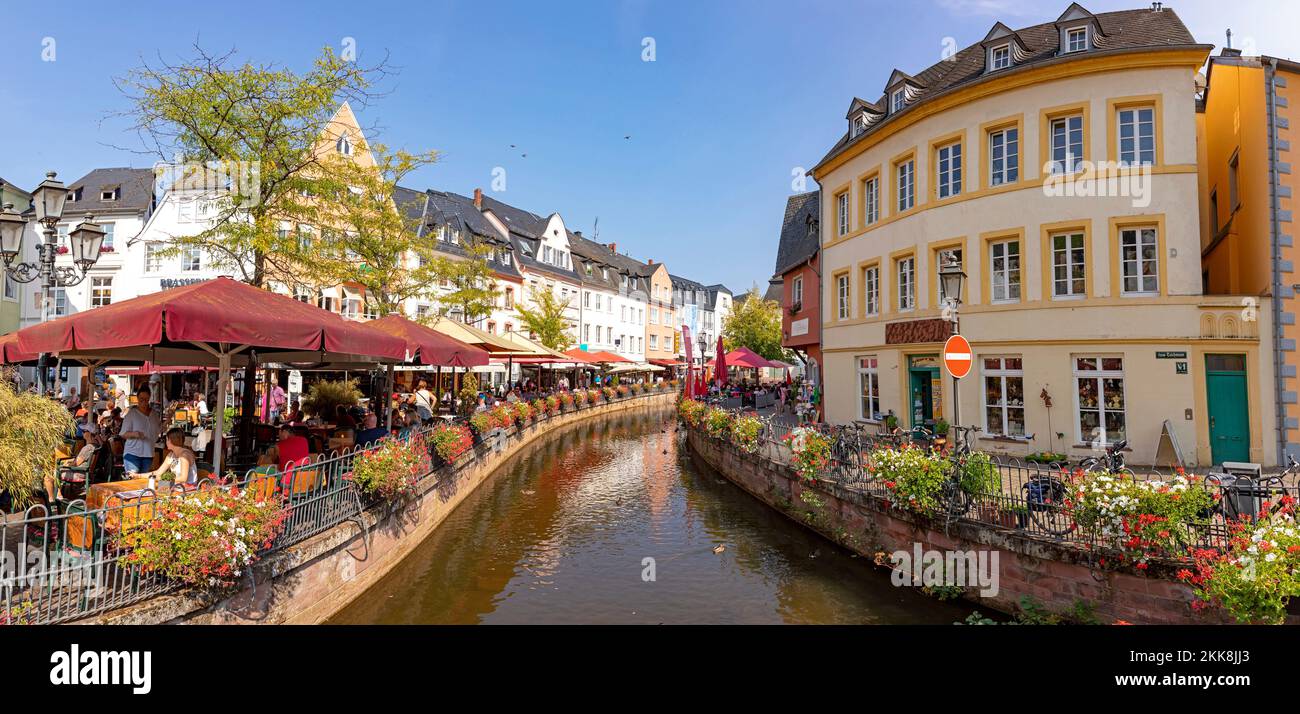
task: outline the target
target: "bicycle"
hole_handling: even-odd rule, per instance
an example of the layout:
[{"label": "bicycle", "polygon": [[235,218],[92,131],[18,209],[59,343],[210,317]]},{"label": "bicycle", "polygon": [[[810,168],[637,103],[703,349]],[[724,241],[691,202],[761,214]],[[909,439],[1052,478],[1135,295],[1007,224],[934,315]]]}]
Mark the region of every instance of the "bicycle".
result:
[{"label": "bicycle", "polygon": [[1027,518],[1038,531],[1054,537],[1063,537],[1077,529],[1077,524],[1065,504],[1071,491],[1067,478],[1056,475],[1065,471],[1064,465],[1054,464],[1048,466],[1048,471],[1038,470],[1021,486],[1027,510]]},{"label": "bicycle", "polygon": [[1079,466],[1083,471],[1088,472],[1100,470],[1115,474],[1126,474],[1130,476],[1134,475],[1133,471],[1126,466],[1123,451],[1127,446],[1127,440],[1121,441],[1105,446],[1105,456],[1090,456],[1081,460]]},{"label": "bicycle", "polygon": [[972,452],[971,444],[972,440],[971,435],[982,430],[977,426],[965,427],[954,425],[949,429],[956,434],[954,446],[949,455],[950,468],[940,492],[940,501],[943,505],[943,512],[949,521],[968,514],[975,505],[977,497],[984,494],[972,493],[966,480],[968,476],[967,470],[968,460]]},{"label": "bicycle", "polygon": [[1282,497],[1292,495],[1285,482],[1288,477],[1300,473],[1300,464],[1294,456],[1287,454],[1288,465],[1282,472],[1256,479],[1249,476],[1238,476],[1221,471],[1208,473],[1205,479],[1205,486],[1219,488],[1220,498],[1204,515],[1209,522],[1215,515],[1222,515],[1226,523],[1234,523],[1243,519],[1256,520],[1259,516],[1260,506],[1275,497],[1280,497],[1269,508],[1269,516],[1273,515],[1285,508]]}]

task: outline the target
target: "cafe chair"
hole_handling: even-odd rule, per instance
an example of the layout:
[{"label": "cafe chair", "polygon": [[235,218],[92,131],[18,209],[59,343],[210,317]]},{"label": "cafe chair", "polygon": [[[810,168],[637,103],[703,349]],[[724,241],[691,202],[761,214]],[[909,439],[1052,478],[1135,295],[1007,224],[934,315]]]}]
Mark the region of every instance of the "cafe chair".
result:
[{"label": "cafe chair", "polygon": [[101,446],[95,449],[89,462],[81,466],[64,465],[59,467],[58,474],[58,479],[60,483],[59,494],[65,502],[84,497],[87,489],[94,483],[100,483],[109,481],[112,473],[112,451]]}]

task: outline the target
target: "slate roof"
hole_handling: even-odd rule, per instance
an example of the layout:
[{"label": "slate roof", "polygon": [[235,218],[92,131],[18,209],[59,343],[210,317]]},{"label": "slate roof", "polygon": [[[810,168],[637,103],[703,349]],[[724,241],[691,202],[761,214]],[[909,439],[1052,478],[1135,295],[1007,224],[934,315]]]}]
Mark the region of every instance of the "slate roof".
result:
[{"label": "slate roof", "polygon": [[[973,44],[911,77],[922,92],[902,110],[873,123],[862,133],[850,140],[848,130],[817,165],[822,165],[852,144],[875,132],[882,126],[937,96],[962,86],[975,83],[991,76],[1002,75],[1024,67],[1056,61],[1071,61],[1081,56],[1120,53],[1146,48],[1204,48],[1208,51],[1212,46],[1198,44],[1176,13],[1168,8],[1156,11],[1149,8],[1098,13],[1092,15],[1102,33],[1094,39],[1095,47],[1087,52],[1063,55],[1059,54],[1060,34],[1055,21],[1043,23],[1014,31],[1025,47],[1026,56],[1018,60],[1015,66],[992,75],[984,73],[985,52],[982,43]],[[880,99],[871,106],[884,109],[886,100],[882,91]]]},{"label": "slate roof", "polygon": [[[146,216],[151,213],[155,205],[155,177],[153,169],[115,168],[100,168],[67,185],[70,192],[82,189],[80,200],[65,202],[64,215],[77,215],[87,213],[99,215],[112,212],[129,212],[142,211]],[[101,201],[101,192],[112,188],[120,188],[118,200]]]},{"label": "slate roof", "polygon": [[[461,232],[462,236],[475,236],[476,240],[484,241],[509,249],[514,248],[477,209],[470,198],[451,193],[430,190],[422,192],[399,186],[394,189],[393,199],[402,215],[416,227],[419,235],[433,241],[436,252],[464,257],[469,253],[460,245],[437,240],[437,230],[439,226],[448,225]],[[511,250],[511,263],[505,264],[489,258],[488,264],[498,274],[518,278],[522,277],[517,267],[518,254]]]},{"label": "slate roof", "polygon": [[820,199],[820,191],[812,191],[806,193],[793,195],[788,198],[780,235],[774,274],[778,276],[812,258],[819,249],[818,231],[815,222],[819,221]]}]

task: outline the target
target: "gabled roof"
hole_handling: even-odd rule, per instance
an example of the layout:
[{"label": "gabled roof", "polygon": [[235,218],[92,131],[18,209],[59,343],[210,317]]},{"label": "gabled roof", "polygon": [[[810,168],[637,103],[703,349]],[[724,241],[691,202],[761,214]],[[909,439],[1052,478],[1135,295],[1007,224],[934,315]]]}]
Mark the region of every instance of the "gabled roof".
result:
[{"label": "gabled roof", "polygon": [[484,194],[482,203],[484,210],[490,210],[497,215],[512,233],[518,233],[528,238],[537,239],[544,233],[548,219],[525,210],[507,204]]},{"label": "gabled roof", "polygon": [[[109,212],[138,211],[149,214],[155,206],[155,175],[153,169],[117,168],[100,168],[67,185],[70,192],[82,189],[80,200],[65,203],[64,214],[92,213],[99,215]],[[118,189],[118,199],[102,202],[100,192],[109,189]]]},{"label": "gabled roof", "polygon": [[[30,196],[30,191],[23,189],[15,184],[0,177],[0,186],[8,187],[12,191],[25,195]],[[15,208],[21,208],[16,206]]]},{"label": "gabled roof", "polygon": [[819,249],[818,227],[820,204],[820,191],[813,191],[806,193],[793,195],[788,198],[780,235],[774,275],[778,276],[812,258]]},{"label": "gabled roof", "polygon": [[[1090,15],[1104,37],[1106,46],[1084,54],[1120,53],[1151,49],[1176,48],[1209,50],[1212,46],[1199,44],[1173,10],[1166,8],[1158,11],[1146,8]],[[926,92],[909,103],[909,107],[922,104],[959,87],[986,80],[989,76],[985,71],[985,48],[980,44],[974,44],[912,76],[895,68],[886,86],[891,86],[900,78],[908,78]],[[999,74],[1042,63],[1072,61],[1081,55],[1059,55],[1060,33],[1055,21],[1019,29],[1014,33],[1024,45],[1025,53],[1016,66]],[[899,113],[876,122],[864,131],[852,137],[847,130],[818,163],[819,168],[850,145],[895,120]],[[1061,18],[1069,18],[1075,2]],[[886,106],[886,98],[882,96],[877,105]]]}]

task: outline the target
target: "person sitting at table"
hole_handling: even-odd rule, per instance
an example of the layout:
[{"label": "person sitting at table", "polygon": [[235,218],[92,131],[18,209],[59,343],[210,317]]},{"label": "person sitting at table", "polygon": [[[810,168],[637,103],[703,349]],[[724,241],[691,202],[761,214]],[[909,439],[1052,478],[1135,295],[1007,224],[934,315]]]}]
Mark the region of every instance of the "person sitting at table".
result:
[{"label": "person sitting at table", "polygon": [[355,443],[359,445],[368,445],[381,439],[389,435],[387,430],[377,425],[377,415],[371,411],[364,418],[364,428],[357,433]]},{"label": "person sitting at table", "polygon": [[347,429],[348,430],[355,429],[357,422],[345,405],[340,404],[335,407],[335,424],[341,430]]},{"label": "person sitting at table", "polygon": [[185,430],[178,428],[173,428],[167,432],[165,442],[168,453],[158,469],[137,474],[138,477],[159,477],[170,472],[174,483],[194,484],[198,482],[197,455],[185,445]]},{"label": "person sitting at table", "polygon": [[310,447],[307,439],[287,423],[279,427],[279,439],[275,447],[277,453],[275,462],[283,469],[287,469],[295,465],[305,463],[310,460]]},{"label": "person sitting at table", "polygon": [[486,400],[484,396],[480,394],[477,401],[474,411],[475,413],[479,413],[484,412],[488,410],[488,406]]},{"label": "person sitting at table", "polygon": [[295,399],[292,402],[289,412],[284,416],[284,421],[291,424],[301,422],[303,421],[304,417],[299,401]]},{"label": "person sitting at table", "polygon": [[161,430],[161,422],[160,415],[152,409],[150,402],[150,391],[148,387],[141,387],[137,393],[137,405],[123,416],[120,434],[126,440],[123,456],[124,471],[128,474],[137,474],[148,469],[152,464],[155,443]]}]

